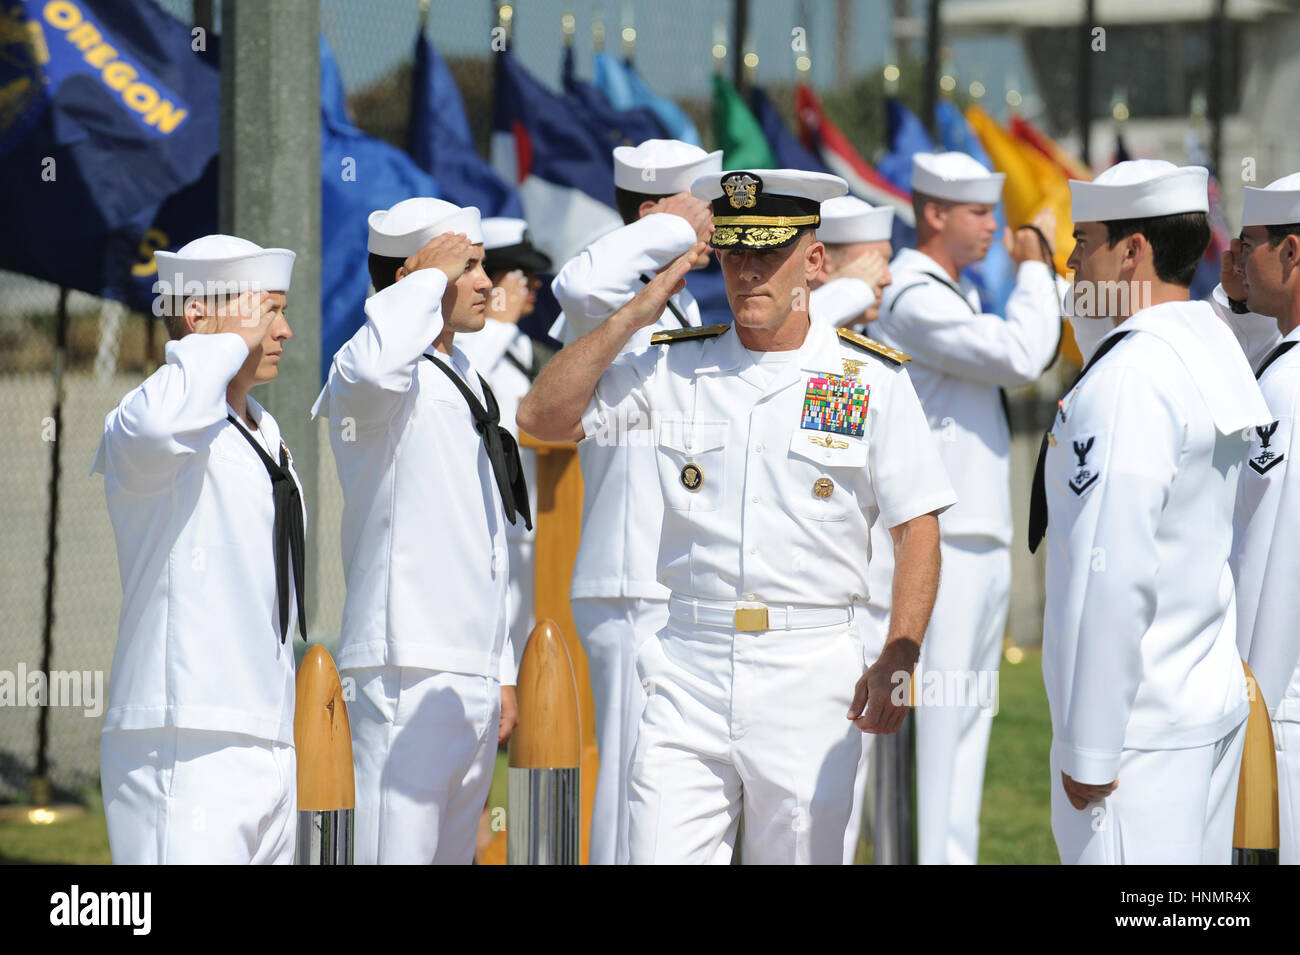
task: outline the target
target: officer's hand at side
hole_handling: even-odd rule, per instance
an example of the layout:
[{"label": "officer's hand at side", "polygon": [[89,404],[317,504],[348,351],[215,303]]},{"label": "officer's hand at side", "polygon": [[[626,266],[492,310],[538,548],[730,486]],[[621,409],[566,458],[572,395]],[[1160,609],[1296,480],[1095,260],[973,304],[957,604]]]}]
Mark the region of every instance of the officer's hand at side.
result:
[{"label": "officer's hand at side", "polygon": [[405,260],[404,267],[407,274],[423,269],[438,268],[446,274],[449,284],[454,282],[466,271],[469,261],[473,254],[473,245],[464,233],[443,233],[435,237]]},{"label": "officer's hand at side", "polygon": [[195,331],[210,333],[233,333],[241,336],[251,353],[259,346],[276,314],[274,303],[270,295],[264,292],[244,292],[215,316],[200,318],[195,324]]},{"label": "officer's hand at side", "polygon": [[498,736],[498,745],[506,745],[518,723],[518,710],[516,690],[514,686],[503,686],[501,688],[501,711]]},{"label": "officer's hand at side", "polygon": [[878,659],[858,680],[847,717],[864,732],[886,735],[898,732],[907,713],[911,678],[919,655],[919,646],[910,640],[898,639],[887,643]]},{"label": "officer's hand at side", "polygon": [[1230,249],[1221,257],[1220,282],[1227,296],[1238,301],[1245,300],[1248,294],[1243,277],[1239,270],[1239,265],[1241,261],[1242,245],[1239,238],[1233,238],[1230,243]]},{"label": "officer's hand at side", "polygon": [[1062,771],[1062,783],[1068,799],[1073,807],[1077,810],[1083,810],[1090,804],[1100,802],[1117,789],[1118,785],[1118,779],[1101,785],[1084,784],[1076,781]]},{"label": "officer's hand at side", "polygon": [[707,241],[713,230],[711,204],[688,193],[676,193],[660,200],[653,205],[650,212],[673,214],[685,219],[692,227],[700,239]]},{"label": "officer's hand at side", "polygon": [[671,296],[685,288],[685,277],[705,247],[704,242],[698,242],[662,270],[619,311],[636,328],[646,327],[655,324]]}]

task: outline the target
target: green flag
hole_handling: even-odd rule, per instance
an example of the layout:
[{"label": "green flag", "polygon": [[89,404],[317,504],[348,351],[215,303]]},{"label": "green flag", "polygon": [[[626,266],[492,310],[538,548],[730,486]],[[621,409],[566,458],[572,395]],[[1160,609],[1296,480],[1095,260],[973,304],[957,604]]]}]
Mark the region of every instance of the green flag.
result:
[{"label": "green flag", "polygon": [[717,146],[724,151],[723,169],[769,169],[777,166],[776,159],[757,120],[735,88],[720,75],[714,74],[713,79],[714,102],[713,107],[714,129]]}]

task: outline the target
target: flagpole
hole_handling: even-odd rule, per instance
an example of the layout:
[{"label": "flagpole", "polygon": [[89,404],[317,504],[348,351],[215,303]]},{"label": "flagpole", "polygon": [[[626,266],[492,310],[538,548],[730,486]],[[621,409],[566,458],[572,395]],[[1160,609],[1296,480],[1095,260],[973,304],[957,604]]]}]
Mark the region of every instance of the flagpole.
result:
[{"label": "flagpole", "polygon": [[732,71],[732,82],[738,91],[744,88],[744,58],[745,42],[749,29],[749,0],[735,0],[733,24],[732,49],[738,54],[733,56]]},{"label": "flagpole", "polygon": [[938,99],[938,75],[940,67],[940,0],[929,0],[927,35],[927,53],[923,88],[924,92],[923,104],[924,114],[922,120],[933,139],[937,142],[939,138],[936,119],[936,111]]},{"label": "flagpole", "polygon": [[1086,165],[1091,166],[1090,134],[1092,103],[1092,82],[1091,33],[1095,10],[1095,0],[1085,0],[1083,18],[1079,27],[1078,50],[1078,60],[1077,104],[1080,141],[1080,159]]}]

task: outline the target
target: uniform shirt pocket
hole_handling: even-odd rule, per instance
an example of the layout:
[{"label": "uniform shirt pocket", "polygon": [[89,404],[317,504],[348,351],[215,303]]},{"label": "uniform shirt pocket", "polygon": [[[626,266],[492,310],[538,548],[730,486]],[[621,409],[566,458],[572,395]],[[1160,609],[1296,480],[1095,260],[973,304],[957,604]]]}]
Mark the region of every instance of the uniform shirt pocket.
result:
[{"label": "uniform shirt pocket", "polygon": [[855,480],[867,467],[868,445],[865,440],[827,432],[799,430],[792,435],[790,446],[791,507],[799,516],[818,521],[843,521],[857,508],[856,496],[851,489]]},{"label": "uniform shirt pocket", "polygon": [[655,428],[658,467],[665,506],[672,510],[682,512],[718,510],[726,488],[725,461],[725,443],[729,425],[728,421],[662,419],[657,422]]}]

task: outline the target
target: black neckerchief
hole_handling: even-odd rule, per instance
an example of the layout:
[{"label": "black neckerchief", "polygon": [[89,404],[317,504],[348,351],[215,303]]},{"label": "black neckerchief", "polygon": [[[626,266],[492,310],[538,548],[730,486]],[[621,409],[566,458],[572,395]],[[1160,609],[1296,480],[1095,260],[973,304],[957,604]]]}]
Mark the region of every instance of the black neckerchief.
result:
[{"label": "black neckerchief", "polygon": [[[1028,543],[1031,554],[1035,553],[1046,532],[1048,521],[1048,510],[1045,486],[1045,460],[1049,445],[1049,437],[1052,429],[1050,425],[1042,438],[1032,485],[1029,515],[1029,530]],[[1104,340],[1084,366],[1066,393],[1077,386],[1090,369],[1110,350],[1130,333],[1123,331]]]},{"label": "black neckerchief", "polygon": [[507,350],[504,354],[505,360],[527,377],[530,383],[536,380],[537,372],[531,367],[526,365],[515,355]]},{"label": "black neckerchief", "polygon": [[527,488],[517,443],[509,431],[500,425],[499,407],[492,391],[480,374],[479,379],[487,405],[480,403],[472,391],[452,368],[430,355],[423,356],[446,374],[466,401],[474,420],[475,428],[483,439],[485,449],[492,467],[506,517],[512,525],[517,523],[516,514],[522,514],[527,529],[532,530]]},{"label": "black neckerchief", "polygon": [[1297,344],[1297,340],[1283,341],[1269,354],[1261,365],[1255,376],[1257,380],[1261,379],[1264,373],[1270,365],[1287,352]]},{"label": "black neckerchief", "polygon": [[288,601],[289,561],[292,560],[298,619],[298,628],[303,640],[307,640],[304,603],[305,577],[305,529],[301,493],[291,474],[287,449],[282,440],[280,444],[280,459],[278,464],[270,457],[262,446],[233,415],[228,414],[227,418],[251,445],[266,468],[272,484],[274,515],[273,536],[280,632],[282,645],[286,639],[288,627]]},{"label": "black neckerchief", "polygon": [[[673,301],[671,297],[666,301],[666,307],[677,319],[681,327],[686,328],[693,327],[690,322]],[[648,276],[643,274],[639,277],[643,284],[648,284],[652,279]]]}]

